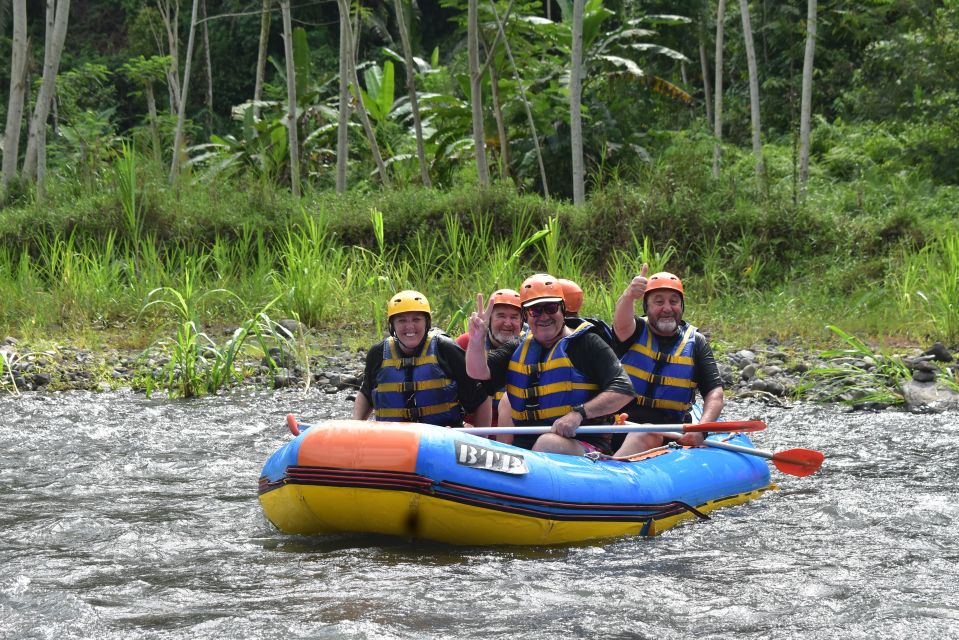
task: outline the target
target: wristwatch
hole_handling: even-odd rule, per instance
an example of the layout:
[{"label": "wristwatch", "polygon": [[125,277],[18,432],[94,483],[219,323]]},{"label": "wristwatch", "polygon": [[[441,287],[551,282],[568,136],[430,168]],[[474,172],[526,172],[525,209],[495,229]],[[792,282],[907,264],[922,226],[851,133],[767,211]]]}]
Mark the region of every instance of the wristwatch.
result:
[{"label": "wristwatch", "polygon": [[579,404],[572,407],[572,411],[580,414],[584,423],[587,419],[587,414],[583,404]]}]

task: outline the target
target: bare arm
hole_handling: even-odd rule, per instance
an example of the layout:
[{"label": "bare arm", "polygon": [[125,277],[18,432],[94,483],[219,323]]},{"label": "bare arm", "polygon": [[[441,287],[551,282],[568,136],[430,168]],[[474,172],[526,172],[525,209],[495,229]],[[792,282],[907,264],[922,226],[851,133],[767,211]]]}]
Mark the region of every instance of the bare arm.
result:
[{"label": "bare arm", "polygon": [[[708,392],[703,399],[703,413],[700,422],[713,422],[718,419],[724,406],[724,391],[722,387],[717,387]],[[690,433],[685,435],[677,441],[684,446],[701,446],[705,438],[705,434],[699,433]]]},{"label": "bare arm", "polygon": [[648,264],[644,263],[641,269],[641,273],[629,283],[617,301],[614,313],[613,327],[616,338],[622,342],[632,336],[636,328],[635,313],[635,301],[643,299],[648,283],[646,275],[648,271]]},{"label": "bare arm", "polygon": [[372,411],[372,407],[369,401],[363,393],[357,393],[356,399],[355,399],[351,418],[359,420],[367,420]]},{"label": "bare arm", "polygon": [[[630,402],[634,396],[614,391],[603,391],[585,403],[583,407],[589,419],[614,413]],[[574,437],[577,427],[583,422],[582,416],[577,411],[572,411],[557,419],[552,426],[552,432],[568,438]]]},{"label": "bare arm", "polygon": [[487,427],[491,425],[492,421],[492,402],[490,397],[487,397],[485,401],[474,411],[474,426],[483,427]]}]

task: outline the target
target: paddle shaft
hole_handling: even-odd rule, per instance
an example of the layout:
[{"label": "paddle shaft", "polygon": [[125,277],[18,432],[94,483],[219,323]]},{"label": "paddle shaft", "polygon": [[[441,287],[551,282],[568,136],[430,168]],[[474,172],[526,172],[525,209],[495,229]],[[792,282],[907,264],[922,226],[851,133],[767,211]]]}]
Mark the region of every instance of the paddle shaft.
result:
[{"label": "paddle shaft", "polygon": [[[701,433],[713,431],[722,432],[747,432],[760,431],[767,426],[761,421],[752,420],[747,421],[713,422],[693,424],[689,423],[645,425],[638,424],[612,425],[599,425],[579,426],[576,431],[576,435],[615,433],[661,433],[674,429],[680,429],[685,433]],[[471,427],[459,430],[475,435],[496,435],[501,434],[532,435],[543,434],[551,432],[551,426],[531,426],[487,427]],[[681,433],[675,436],[681,438]]]}]

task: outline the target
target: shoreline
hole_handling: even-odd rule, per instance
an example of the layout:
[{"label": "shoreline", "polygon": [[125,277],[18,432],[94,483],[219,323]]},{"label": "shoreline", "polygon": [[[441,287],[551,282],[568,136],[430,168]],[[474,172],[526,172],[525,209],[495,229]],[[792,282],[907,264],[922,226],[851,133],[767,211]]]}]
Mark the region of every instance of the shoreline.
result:
[{"label": "shoreline", "polygon": [[[728,343],[713,344],[727,398],[753,398],[785,407],[791,401],[844,403],[852,410],[906,410],[920,413],[959,409],[959,365],[956,353],[937,343],[924,350],[920,347],[900,348],[890,354],[856,352],[852,349],[819,351],[769,338],[758,344],[731,347]],[[170,357],[155,344],[144,350],[110,347],[96,349],[75,346],[68,340],[52,340],[35,349],[30,343],[8,335],[0,343],[0,394],[32,393],[55,394],[61,391],[84,390],[105,393],[121,389],[157,396],[168,395],[162,381],[169,373]],[[303,352],[274,347],[259,360],[247,353],[237,360],[243,379],[223,388],[254,387],[263,389],[302,388],[324,394],[358,390],[362,379],[367,348],[350,348],[337,339],[333,344],[313,331],[305,331]]]}]

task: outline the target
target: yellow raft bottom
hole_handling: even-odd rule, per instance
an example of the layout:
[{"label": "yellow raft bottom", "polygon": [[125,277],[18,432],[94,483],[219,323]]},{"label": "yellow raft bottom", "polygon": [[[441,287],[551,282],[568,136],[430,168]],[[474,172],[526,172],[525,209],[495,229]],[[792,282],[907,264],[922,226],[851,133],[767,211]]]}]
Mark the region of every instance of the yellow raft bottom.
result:
[{"label": "yellow raft bottom", "polygon": [[[688,511],[659,517],[634,521],[580,520],[571,521],[536,517],[469,505],[414,492],[310,485],[287,484],[258,496],[268,520],[286,533],[308,535],[329,534],[350,532],[371,533],[420,538],[454,544],[473,545],[548,545],[633,535],[656,535],[695,515]],[[703,514],[724,507],[742,504],[758,497],[765,491],[778,488],[773,484],[763,488],[718,499],[694,507]]]}]

